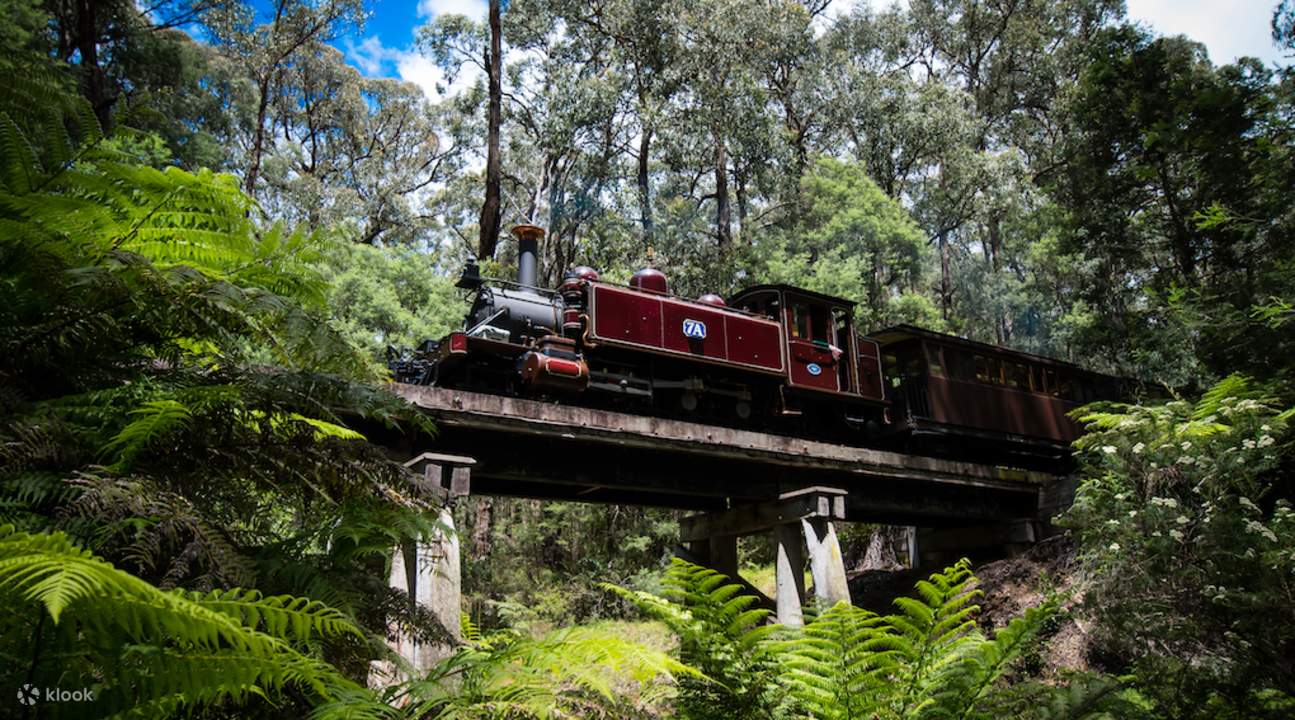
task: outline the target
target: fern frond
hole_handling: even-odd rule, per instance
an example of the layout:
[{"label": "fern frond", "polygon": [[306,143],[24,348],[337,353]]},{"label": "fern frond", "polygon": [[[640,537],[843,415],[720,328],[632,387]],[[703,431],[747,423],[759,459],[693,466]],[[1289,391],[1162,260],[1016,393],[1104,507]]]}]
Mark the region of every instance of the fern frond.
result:
[{"label": "fern frond", "polygon": [[191,421],[192,413],[187,406],[175,399],[160,399],[146,402],[140,407],[128,413],[135,419],[128,424],[108,443],[102,449],[102,454],[114,454],[114,467],[123,468],[145,448],[166,434],[185,427]]},{"label": "fern frond", "polygon": [[1242,374],[1234,373],[1224,378],[1205,391],[1193,409],[1191,415],[1191,420],[1200,421],[1207,417],[1219,414],[1224,400],[1228,398],[1252,398],[1258,396],[1254,389],[1252,379]]},{"label": "fern frond", "polygon": [[293,649],[287,639],[308,637],[313,633],[359,633],[334,612],[315,603],[292,598],[265,598],[239,591],[202,596],[176,591],[162,591],[74,546],[64,534],[30,535],[0,527],[0,597],[10,604],[33,602],[42,607],[57,626],[68,615],[76,617],[79,647],[121,649],[99,668],[107,677],[108,693],[119,707],[156,705],[162,707],[177,702],[191,708],[222,701],[238,701],[292,684],[321,699],[331,699],[337,689],[356,691],[360,688],[325,663]]},{"label": "fern frond", "polygon": [[304,643],[316,636],[350,635],[363,640],[363,635],[341,612],[318,601],[300,597],[284,596],[265,597],[257,590],[231,589],[227,590],[215,590],[208,593],[189,593],[188,597],[199,605],[228,615],[246,627],[260,629],[267,634]]}]

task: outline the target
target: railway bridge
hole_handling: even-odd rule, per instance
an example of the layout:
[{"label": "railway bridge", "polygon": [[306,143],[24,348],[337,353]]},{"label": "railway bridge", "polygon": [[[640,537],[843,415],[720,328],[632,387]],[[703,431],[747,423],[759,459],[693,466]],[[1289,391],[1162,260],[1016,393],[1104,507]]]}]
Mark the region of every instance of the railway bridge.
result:
[{"label": "railway bridge", "polygon": [[[806,560],[813,580],[812,595],[829,603],[849,599],[844,566],[833,523],[859,521],[918,527],[908,554],[913,565],[943,563],[987,546],[1009,547],[1032,543],[1055,510],[1069,500],[1067,479],[1048,474],[836,444],[675,420],[441,388],[395,384],[390,389],[429,415],[439,429],[435,439],[415,445],[407,437],[387,443],[389,450],[419,475],[421,488],[447,500],[471,494],[653,506],[691,511],[681,522],[682,555],[737,578],[737,537],[772,532],[777,544],[776,594],[769,602],[782,623],[800,623]],[[447,537],[440,548],[407,548],[397,555],[392,582],[458,625],[458,542]],[[453,523],[447,509],[441,519]]]}]

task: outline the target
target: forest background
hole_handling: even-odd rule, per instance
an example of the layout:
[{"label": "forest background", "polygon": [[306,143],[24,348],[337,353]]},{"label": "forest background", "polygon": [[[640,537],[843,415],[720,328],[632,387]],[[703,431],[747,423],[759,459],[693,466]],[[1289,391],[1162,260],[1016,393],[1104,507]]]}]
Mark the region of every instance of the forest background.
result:
[{"label": "forest background", "polygon": [[[527,221],[547,228],[539,272],[549,284],[576,263],[621,280],[650,259],[681,294],[728,293],[753,282],[786,282],[858,300],[863,328],[910,322],[1159,384],[1189,398],[1215,387],[1195,410],[1097,417],[1132,440],[1094,446],[1120,478],[1148,471],[1136,423],[1215,422],[1224,397],[1249,403],[1253,476],[1227,465],[1267,533],[1289,532],[1279,501],[1290,473],[1271,455],[1295,381],[1295,71],[1295,7],[1287,0],[1273,7],[1272,38],[1283,59],[1214,65],[1200,44],[1128,23],[1119,0],[918,0],[888,8],[820,2],[683,2],[516,0],[480,19],[441,13],[416,30],[416,52],[459,92],[436,100],[411,83],[363,75],[336,46],[370,18],[359,0],[170,1],[5,0],[0,42],[5,74],[5,301],[6,520],[22,531],[58,531],[161,588],[253,587],[323,600],[361,628],[380,628],[405,610],[372,580],[385,548],[405,534],[433,533],[416,502],[398,496],[395,470],[344,426],[338,407],[390,419],[405,411],[377,391],[386,346],[410,346],[453,328],[464,310],[452,278],[470,253],[506,275],[516,258],[506,227]],[[633,508],[476,499],[459,509],[470,614],[478,625],[548,628],[625,615],[628,605],[599,581],[659,592],[676,526],[673,514]],[[1117,513],[1141,512],[1155,488],[1134,507],[1111,491],[1076,528],[1096,548],[1129,548],[1132,541],[1095,532]],[[1269,567],[1250,600],[1290,597],[1289,561],[1254,551]],[[360,638],[334,642],[325,655],[352,678],[375,651]],[[1289,633],[1258,661],[1271,676],[1290,679]],[[1174,709],[1188,708],[1218,681],[1173,696]],[[1111,641],[1112,667],[1127,668],[1138,653]],[[1111,628],[1135,627],[1145,618],[1121,605]],[[1220,678],[1254,677],[1253,666],[1230,665]],[[42,652],[20,645],[31,678]],[[759,567],[768,549],[749,545],[744,558]],[[1226,585],[1193,575],[1213,599]],[[846,538],[861,557],[871,535]]]}]

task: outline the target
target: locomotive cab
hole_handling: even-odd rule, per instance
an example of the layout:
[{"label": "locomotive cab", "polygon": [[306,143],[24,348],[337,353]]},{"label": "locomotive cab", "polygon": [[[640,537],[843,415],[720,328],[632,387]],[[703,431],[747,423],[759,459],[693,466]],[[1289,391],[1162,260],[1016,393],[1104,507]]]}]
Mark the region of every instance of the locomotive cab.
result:
[{"label": "locomotive cab", "polygon": [[820,397],[826,394],[851,401],[860,400],[876,405],[884,401],[876,344],[856,333],[853,317],[855,302],[786,285],[768,285],[748,289],[733,299],[733,306],[776,320],[783,325],[787,367],[786,386],[792,396]]}]

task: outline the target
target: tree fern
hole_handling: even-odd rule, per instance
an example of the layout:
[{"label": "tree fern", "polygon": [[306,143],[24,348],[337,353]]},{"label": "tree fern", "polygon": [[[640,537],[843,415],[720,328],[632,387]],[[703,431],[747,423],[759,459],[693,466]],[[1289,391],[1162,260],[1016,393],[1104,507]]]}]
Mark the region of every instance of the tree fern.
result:
[{"label": "tree fern", "polygon": [[681,682],[681,708],[688,718],[777,716],[825,720],[864,719],[987,718],[999,681],[1052,612],[1051,606],[1032,609],[987,640],[976,627],[975,580],[965,560],[916,584],[917,597],[896,599],[897,612],[883,617],[841,602],[809,620],[800,630],[763,623],[768,613],[744,610],[754,599],[738,603],[740,590],[717,572],[675,560],[667,574],[668,593],[663,597],[612,588],[652,616],[665,622],[680,638],[680,657],[716,681],[708,684]]},{"label": "tree fern", "polygon": [[662,681],[677,676],[696,676],[696,671],[662,653],[609,632],[585,628],[566,628],[534,639],[509,631],[489,635],[455,653],[429,670],[426,676],[394,689],[393,700],[410,706],[411,716],[444,720],[509,718],[544,720],[563,716],[622,718],[633,709],[633,701],[653,702],[669,689]]},{"label": "tree fern", "polygon": [[641,609],[669,626],[680,639],[680,660],[702,672],[705,678],[683,678],[680,703],[689,718],[747,718],[772,717],[780,699],[774,690],[775,664],[772,647],[767,641],[780,627],[767,622],[771,611],[756,606],[757,599],[721,573],[675,558],[662,581],[666,589],[662,599],[612,586],[606,587],[634,603]]},{"label": "tree fern", "polygon": [[[230,176],[143,167],[113,149],[74,90],[38,73],[8,73],[0,90],[0,514],[29,530],[57,528],[137,574],[134,577],[86,554],[73,554],[67,536],[12,535],[8,548],[63,540],[3,560],[0,655],[18,671],[29,666],[49,670],[53,652],[66,670],[129,689],[147,717],[187,703],[257,701],[264,694],[289,702],[340,700],[357,688],[316,655],[324,655],[353,671],[381,653],[374,633],[387,631],[388,620],[406,617],[373,570],[374,556],[397,542],[427,534],[415,515],[427,509],[408,491],[405,470],[359,438],[355,417],[429,430],[430,423],[369,380],[378,378],[365,359],[319,317],[324,285],[316,260],[326,236],[292,230],[267,219]],[[279,597],[300,588],[346,603],[328,611],[312,600]],[[40,622],[35,638],[8,630]],[[105,699],[105,709],[126,706],[124,695]],[[363,618],[369,634],[343,631]],[[259,586],[265,594],[211,588]]]},{"label": "tree fern", "polygon": [[159,590],[74,546],[63,534],[31,535],[4,528],[0,530],[0,595],[11,610],[34,602],[56,627],[77,627],[69,646],[48,648],[65,662],[77,657],[89,663],[87,670],[103,677],[103,690],[95,706],[104,711],[136,705],[196,707],[222,701],[240,702],[291,686],[325,701],[340,691],[354,692],[359,688],[329,665],[292,647],[315,635],[359,634],[358,630],[333,610],[313,601],[283,597],[265,598],[254,592],[231,591],[202,594]]},{"label": "tree fern", "polygon": [[887,704],[894,687],[890,679],[896,668],[893,650],[887,649],[885,618],[844,603],[838,603],[807,624],[797,638],[784,641],[779,647],[782,670],[781,680],[795,701],[795,710],[798,714],[822,720],[871,717]]}]

